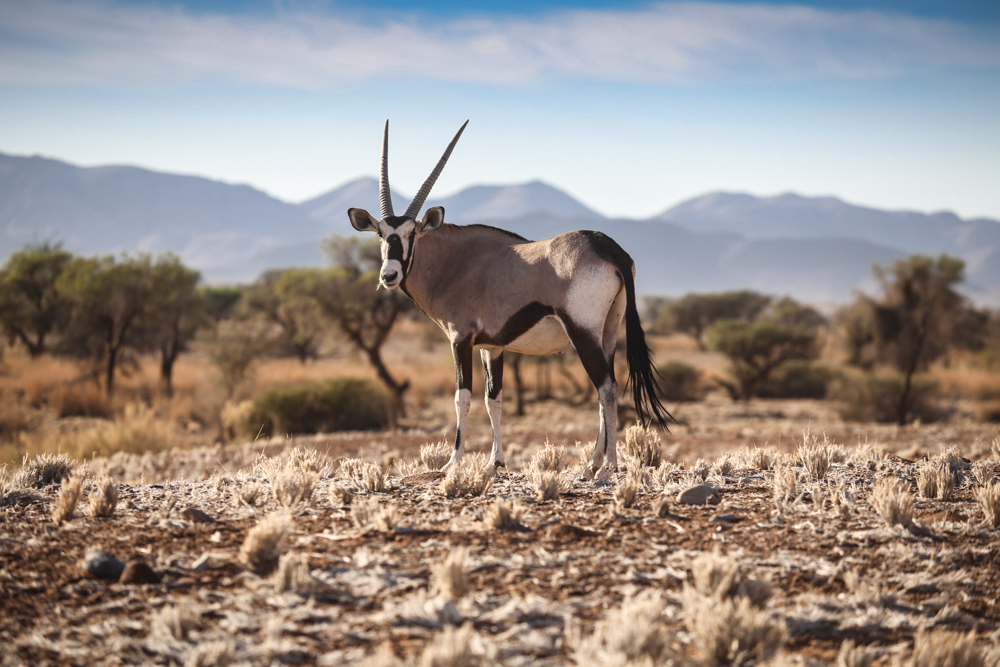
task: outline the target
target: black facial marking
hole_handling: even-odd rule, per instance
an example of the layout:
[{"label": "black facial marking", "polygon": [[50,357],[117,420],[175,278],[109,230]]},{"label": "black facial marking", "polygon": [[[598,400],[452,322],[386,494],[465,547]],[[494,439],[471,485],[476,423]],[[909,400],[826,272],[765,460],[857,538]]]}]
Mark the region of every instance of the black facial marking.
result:
[{"label": "black facial marking", "polygon": [[388,249],[386,259],[399,261],[401,265],[403,261],[403,247],[401,237],[397,234],[391,234],[385,239],[388,246]]},{"label": "black facial marking", "polygon": [[539,302],[532,302],[518,310],[501,328],[500,331],[493,334],[486,332],[481,333],[477,338],[477,344],[491,345],[503,347],[509,344],[524,334],[545,317],[555,315],[554,309]]},{"label": "black facial marking", "polygon": [[390,216],[383,219],[392,228],[396,229],[408,220],[412,220],[404,216]]}]

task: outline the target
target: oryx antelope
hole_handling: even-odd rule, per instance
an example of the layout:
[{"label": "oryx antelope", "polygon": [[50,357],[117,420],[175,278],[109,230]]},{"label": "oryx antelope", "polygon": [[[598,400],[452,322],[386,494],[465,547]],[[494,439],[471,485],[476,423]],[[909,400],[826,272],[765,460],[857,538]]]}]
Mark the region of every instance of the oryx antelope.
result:
[{"label": "oryx antelope", "polygon": [[471,399],[473,351],[478,348],[485,368],[486,404],[494,435],[490,463],[504,466],[500,427],[504,351],[536,355],[559,353],[573,345],[599,394],[599,430],[589,468],[595,474],[603,464],[612,469],[618,464],[615,445],[617,402],[614,358],[620,324],[624,316],[627,326],[627,357],[632,394],[639,420],[647,424],[651,416],[664,428],[670,415],[658,401],[650,356],[635,304],[633,259],[614,241],[599,231],[570,232],[548,240],[532,242],[508,231],[484,225],[453,225],[444,222],[444,207],[431,207],[420,220],[418,214],[468,122],[463,124],[403,215],[393,213],[388,176],[388,120],[383,133],[380,176],[381,219],[358,207],[347,210],[354,229],[378,233],[381,240],[380,284],[389,290],[399,287],[448,335],[455,361],[457,427],[451,463],[459,461],[464,453],[466,421]]}]

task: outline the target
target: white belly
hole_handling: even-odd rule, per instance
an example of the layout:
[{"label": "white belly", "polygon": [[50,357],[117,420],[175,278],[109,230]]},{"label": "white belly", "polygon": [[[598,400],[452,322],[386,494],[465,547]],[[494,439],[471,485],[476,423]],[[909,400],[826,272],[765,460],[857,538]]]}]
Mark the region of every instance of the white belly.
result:
[{"label": "white belly", "polygon": [[524,334],[503,348],[518,353],[533,355],[540,355],[560,353],[566,350],[570,342],[560,321],[556,317],[550,316],[542,319]]}]

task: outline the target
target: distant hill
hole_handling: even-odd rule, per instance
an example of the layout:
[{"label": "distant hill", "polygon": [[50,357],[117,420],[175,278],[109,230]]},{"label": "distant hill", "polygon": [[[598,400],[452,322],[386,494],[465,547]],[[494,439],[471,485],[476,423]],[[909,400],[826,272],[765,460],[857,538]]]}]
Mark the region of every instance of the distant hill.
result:
[{"label": "distant hill", "polygon": [[[472,186],[450,196],[429,201],[426,206],[444,205],[448,222],[491,224],[515,231],[530,239],[541,239],[578,228],[608,232],[632,255],[637,265],[637,289],[644,294],[681,295],[688,292],[749,288],[812,302],[844,302],[859,287],[872,287],[871,264],[886,264],[915,252],[934,255],[945,251],[967,261],[966,292],[981,303],[1000,307],[1000,223],[992,220],[963,220],[950,213],[893,212],[855,206],[833,198],[810,198],[791,194],[762,198],[744,194],[714,193],[686,201],[647,221],[607,219],[550,185],[537,181],[505,186]],[[102,254],[122,251],[175,252],[212,282],[250,282],[269,268],[324,265],[318,241],[330,232],[353,234],[345,211],[354,205],[378,214],[378,186],[375,178],[360,178],[300,204],[285,203],[251,187],[130,167],[79,168],[53,159],[0,155],[0,261],[30,242],[59,241],[76,254]],[[396,212],[404,211],[411,198],[398,190],[393,198]]]},{"label": "distant hill", "polygon": [[[152,252],[172,251],[210,276],[217,269],[224,271],[284,244],[316,241],[326,229],[302,210],[245,185],[233,185],[196,177],[167,174],[131,167],[82,168],[42,157],[17,157],[0,154],[0,253],[4,258],[29,243],[60,240],[68,250],[82,254],[102,254],[136,250]],[[245,267],[244,278],[259,272],[253,267]]]},{"label": "distant hill", "polygon": [[964,258],[966,264],[969,290],[979,294],[988,294],[1000,285],[1000,222],[987,219],[964,220],[949,211],[927,214],[909,211],[887,211],[853,205],[832,197],[809,198],[794,194],[765,197],[719,192],[690,199],[656,216],[653,220],[668,220],[700,232],[728,232],[738,234],[748,239],[856,239],[895,249],[906,255],[917,253],[932,255],[946,253]]}]

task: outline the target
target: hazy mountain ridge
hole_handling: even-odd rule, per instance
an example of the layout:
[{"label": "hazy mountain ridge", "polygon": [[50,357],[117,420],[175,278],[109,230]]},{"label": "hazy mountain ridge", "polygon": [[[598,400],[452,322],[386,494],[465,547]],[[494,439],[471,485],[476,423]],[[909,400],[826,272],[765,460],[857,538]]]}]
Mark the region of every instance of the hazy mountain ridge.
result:
[{"label": "hazy mountain ridge", "polygon": [[[981,302],[1000,306],[1000,223],[988,219],[963,220],[950,213],[923,214],[858,207],[831,197],[810,198],[792,194],[766,197],[719,192],[688,200],[647,221],[605,218],[556,188],[536,181],[506,186],[472,186],[450,196],[427,201],[427,206],[444,205],[448,222],[494,224],[532,239],[542,239],[576,229],[594,229],[610,234],[633,256],[638,266],[637,287],[640,293],[678,295],[688,292],[748,288],[814,301],[846,301],[855,288],[872,285],[870,266],[918,252],[935,255],[946,251],[967,261],[967,292]],[[283,202],[249,186],[228,184],[199,177],[168,174],[134,167],[81,168],[48,158],[0,155],[0,260],[31,242],[60,241],[73,253],[100,254],[129,250],[174,251],[213,282],[249,282],[268,268],[323,265],[318,239],[331,232],[352,233],[346,209],[357,205],[378,215],[378,183],[373,177],[360,178],[297,205]],[[397,214],[406,209],[410,197],[396,190],[393,200]]]}]

